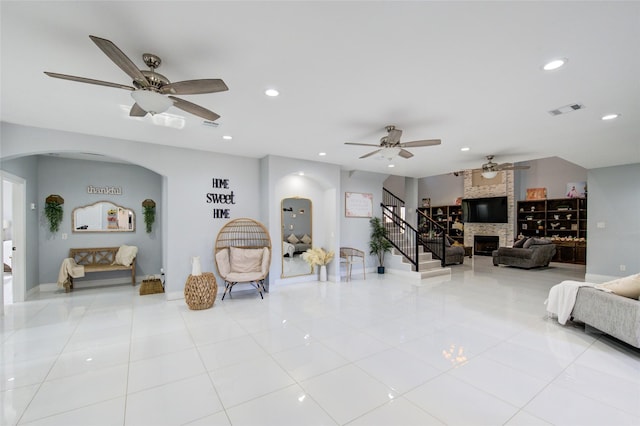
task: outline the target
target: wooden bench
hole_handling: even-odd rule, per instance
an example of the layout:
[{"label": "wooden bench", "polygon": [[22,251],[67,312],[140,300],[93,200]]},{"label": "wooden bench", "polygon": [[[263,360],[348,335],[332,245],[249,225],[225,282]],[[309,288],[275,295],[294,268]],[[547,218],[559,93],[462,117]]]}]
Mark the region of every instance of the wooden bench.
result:
[{"label": "wooden bench", "polygon": [[[119,247],[107,247],[105,248],[71,248],[69,252],[69,258],[72,258],[79,265],[83,265],[85,273],[104,272],[123,270],[131,270],[131,277],[133,287],[136,283],[135,262],[135,257],[129,266],[113,264],[115,260]],[[69,292],[73,287],[73,278],[69,276],[69,282],[65,284],[65,292]]]}]

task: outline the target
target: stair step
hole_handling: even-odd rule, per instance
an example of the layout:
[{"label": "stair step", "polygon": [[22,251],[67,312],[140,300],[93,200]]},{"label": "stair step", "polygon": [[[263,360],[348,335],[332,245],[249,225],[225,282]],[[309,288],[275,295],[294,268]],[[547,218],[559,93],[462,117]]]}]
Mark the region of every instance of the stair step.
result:
[{"label": "stair step", "polygon": [[[432,269],[440,269],[441,267],[441,261],[439,260],[428,260],[430,261],[420,262],[419,265],[419,270],[420,272],[425,271]],[[412,269],[415,270],[415,268],[412,264]]]}]

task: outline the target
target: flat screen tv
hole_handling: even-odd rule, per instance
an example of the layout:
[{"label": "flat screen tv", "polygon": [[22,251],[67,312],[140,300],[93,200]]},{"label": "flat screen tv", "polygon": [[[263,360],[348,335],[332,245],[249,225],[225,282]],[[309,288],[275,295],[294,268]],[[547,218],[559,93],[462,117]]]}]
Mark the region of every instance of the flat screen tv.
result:
[{"label": "flat screen tv", "polygon": [[508,223],[508,215],[507,196],[502,197],[476,198],[462,200],[463,222],[468,223]]}]

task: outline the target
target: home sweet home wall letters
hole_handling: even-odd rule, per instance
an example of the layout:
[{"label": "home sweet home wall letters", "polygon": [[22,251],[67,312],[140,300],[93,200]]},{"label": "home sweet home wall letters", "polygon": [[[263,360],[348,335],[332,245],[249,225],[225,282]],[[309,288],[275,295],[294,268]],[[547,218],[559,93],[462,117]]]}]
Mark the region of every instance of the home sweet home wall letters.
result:
[{"label": "home sweet home wall letters", "polygon": [[[233,191],[227,193],[223,192],[211,192],[206,194],[206,203],[220,205],[218,204],[231,205],[235,204],[235,195]],[[212,217],[215,219],[230,219],[230,208],[214,208],[212,211]],[[229,190],[229,179],[213,178],[212,181],[212,188],[220,190]]]}]

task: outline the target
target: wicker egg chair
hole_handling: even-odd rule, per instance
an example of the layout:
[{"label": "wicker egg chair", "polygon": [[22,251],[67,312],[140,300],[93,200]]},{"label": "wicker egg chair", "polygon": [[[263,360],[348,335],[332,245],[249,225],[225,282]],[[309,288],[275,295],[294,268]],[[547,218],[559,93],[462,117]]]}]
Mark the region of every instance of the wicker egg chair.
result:
[{"label": "wicker egg chair", "polygon": [[271,260],[271,239],[267,229],[260,223],[250,218],[239,218],[230,221],[222,227],[217,236],[214,251],[214,255],[217,269],[220,276],[225,282],[225,289],[222,299],[231,292],[233,286],[238,283],[249,283],[257,289],[263,300],[264,282],[268,273]]}]

